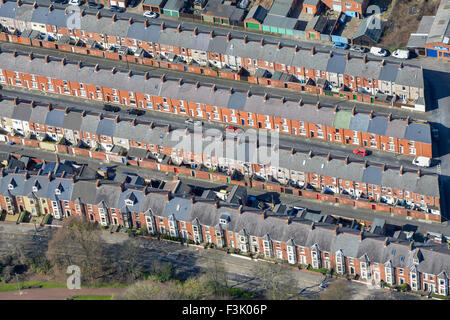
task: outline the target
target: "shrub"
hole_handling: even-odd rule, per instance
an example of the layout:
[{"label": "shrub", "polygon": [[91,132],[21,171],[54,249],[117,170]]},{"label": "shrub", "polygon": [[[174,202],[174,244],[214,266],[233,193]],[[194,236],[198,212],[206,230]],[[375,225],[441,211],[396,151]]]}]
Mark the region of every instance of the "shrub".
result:
[{"label": "shrub", "polygon": [[189,239],[187,239],[186,242],[188,244],[195,244],[195,242],[193,240]]},{"label": "shrub", "polygon": [[403,292],[409,291],[410,289],[409,285],[407,283],[403,283],[400,287],[400,290]]}]

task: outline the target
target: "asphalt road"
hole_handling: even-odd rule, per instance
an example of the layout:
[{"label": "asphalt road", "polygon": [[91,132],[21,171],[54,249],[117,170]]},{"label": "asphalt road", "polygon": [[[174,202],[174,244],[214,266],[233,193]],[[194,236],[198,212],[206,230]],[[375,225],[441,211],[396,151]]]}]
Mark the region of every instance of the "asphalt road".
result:
[{"label": "asphalt road", "polygon": [[[413,157],[407,155],[403,155],[382,151],[374,150],[367,156],[359,156],[352,153],[355,146],[328,142],[317,139],[312,139],[298,136],[294,136],[280,133],[278,142],[273,141],[273,143],[290,148],[293,147],[298,151],[308,152],[312,150],[314,154],[326,156],[329,152],[333,156],[344,158],[348,155],[350,160],[366,160],[370,163],[385,163],[396,168],[402,166],[406,169],[416,170],[419,168],[411,163]],[[123,119],[133,119],[134,117],[127,114],[128,108],[122,106],[122,110],[115,113],[102,110],[104,103],[84,99],[48,93],[43,94],[37,91],[7,86],[0,90],[1,95],[12,97],[18,96],[25,100],[30,101],[40,102],[44,104],[52,103],[53,107],[57,105],[74,109],[98,112],[114,116],[118,115]],[[185,123],[186,117],[158,112],[159,111],[148,110],[145,115],[136,118],[151,122],[157,125],[165,126],[170,124],[172,128],[189,128],[193,131],[193,126]],[[222,131],[225,135],[225,124],[213,121],[203,120],[203,130],[214,129]],[[421,168],[422,173],[436,173],[437,166],[429,168]]]},{"label": "asphalt road", "polygon": [[[418,221],[413,219],[409,220],[401,217],[371,210],[353,207],[340,204],[333,204],[326,202],[299,197],[281,194],[280,195],[274,194],[274,201],[279,201],[283,203],[307,208],[312,212],[324,214],[329,214],[338,217],[361,219],[371,221],[375,218],[385,219],[387,223],[399,226],[407,224],[417,226],[417,232],[423,233],[430,232],[435,232],[450,236],[450,227],[447,222],[441,223],[429,223]],[[141,167],[127,166],[114,162],[108,163],[97,160],[72,156],[64,154],[58,154],[61,160],[66,159],[80,163],[86,163],[91,168],[97,168],[114,165],[118,173],[125,172],[134,173],[146,178],[150,178],[162,180],[172,180],[176,175],[173,173],[168,173]],[[10,146],[6,144],[0,144],[0,152],[11,152],[51,161],[55,161],[55,153],[18,145]],[[193,179],[179,175],[180,180],[188,184],[197,185],[206,188],[216,188],[224,185],[223,183],[219,183],[203,180]],[[258,196],[265,195],[271,197],[272,193],[252,189],[248,191],[249,195]]]},{"label": "asphalt road", "polygon": [[130,63],[93,56],[61,51],[40,47],[33,47],[21,44],[0,41],[0,50],[7,50],[27,53],[32,52],[37,56],[39,55],[43,56],[47,55],[59,58],[65,57],[67,60],[80,61],[86,65],[90,65],[94,66],[97,64],[102,68],[111,69],[114,67],[118,70],[131,70],[137,72],[147,72],[158,77],[165,75],[167,79],[173,79],[178,80],[182,78],[193,83],[199,82],[206,85],[215,84],[217,88],[223,88],[227,89],[232,88],[237,92],[242,92],[246,93],[250,90],[253,94],[268,94],[274,98],[282,98],[291,99],[296,102],[302,99],[304,103],[314,105],[318,102],[324,106],[330,106],[334,108],[337,104],[341,110],[352,110],[355,106],[357,111],[374,111],[374,115],[382,115],[386,116],[392,113],[393,115],[405,118],[409,116],[413,119],[428,120],[427,114],[421,112],[373,104],[369,104],[336,98],[327,96],[295,91],[291,89],[271,87],[255,84],[244,81],[239,81],[220,78],[196,74],[194,73],[155,67],[146,65]]}]

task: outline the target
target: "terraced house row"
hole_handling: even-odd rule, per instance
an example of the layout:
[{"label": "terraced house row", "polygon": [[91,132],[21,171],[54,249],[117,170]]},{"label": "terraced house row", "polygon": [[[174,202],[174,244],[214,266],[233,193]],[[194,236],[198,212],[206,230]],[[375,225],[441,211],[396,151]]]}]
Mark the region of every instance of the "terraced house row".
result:
[{"label": "terraced house row", "polygon": [[275,130],[284,133],[326,140],[336,143],[347,144],[409,155],[432,157],[432,142],[429,124],[412,120],[395,118],[391,116],[380,116],[375,114],[341,110],[337,107],[323,107],[319,104],[310,105],[280,97],[272,97],[268,94],[262,95],[230,88],[219,87],[214,84],[198,83],[182,79],[171,79],[165,76],[157,77],[149,73],[105,68],[65,59],[23,53],[2,51],[0,55],[0,83],[41,91],[131,106],[163,112],[258,128]]},{"label": "terraced house row", "polygon": [[6,211],[25,210],[36,215],[46,213],[58,218],[74,215],[83,216],[104,226],[123,225],[129,228],[145,228],[152,234],[167,234],[184,239],[190,239],[198,243],[213,243],[220,247],[238,248],[242,253],[255,253],[267,258],[276,258],[294,265],[309,265],[316,269],[321,268],[332,269],[341,274],[358,275],[360,279],[374,284],[382,281],[390,285],[408,284],[413,291],[422,290],[447,296],[449,292],[449,281],[450,251],[446,244],[427,241],[422,243],[392,238],[374,233],[326,223],[312,223],[279,208],[275,211],[257,209],[212,198],[206,192],[200,197],[191,197],[165,190],[150,188],[141,177],[129,177],[121,183],[104,180],[80,179],[63,163],[48,163],[36,171],[2,169],[0,184],[0,207]]},{"label": "terraced house row", "polygon": [[299,188],[313,188],[327,193],[348,194],[360,198],[371,199],[394,205],[407,205],[424,212],[440,216],[439,201],[439,183],[436,175],[389,166],[385,164],[349,160],[349,158],[337,157],[330,154],[318,156],[310,152],[301,152],[290,147],[281,146],[273,142],[256,141],[250,136],[233,137],[228,136],[224,137],[220,131],[193,132],[187,129],[178,129],[172,130],[168,127],[156,126],[152,123],[103,115],[98,113],[44,105],[33,102],[3,97],[0,103],[0,127],[3,131],[0,135],[1,141],[7,141],[10,135],[65,145],[71,148],[81,148],[108,153],[120,154],[121,150],[126,150],[134,160],[142,160],[148,157],[167,158],[175,165],[202,165],[207,168],[229,173],[238,171],[245,176],[277,181]]},{"label": "terraced house row", "polygon": [[[423,71],[420,67],[365,57],[358,57],[335,52],[320,52],[314,49],[304,49],[292,41],[282,40],[278,43],[270,43],[259,36],[251,35],[238,36],[216,34],[212,31],[186,30],[180,26],[172,28],[146,21],[145,23],[118,19],[115,14],[112,18],[82,12],[77,27],[68,28],[69,12],[35,5],[21,5],[14,2],[6,2],[0,6],[0,24],[12,32],[22,32],[26,30],[34,30],[56,40],[64,36],[91,44],[96,43],[103,48],[126,46],[133,52],[140,48],[144,50],[152,57],[164,57],[170,61],[176,60],[203,65],[210,64],[218,68],[232,69],[238,71],[242,68],[254,75],[258,69],[283,72],[295,76],[296,81],[308,84],[326,84],[333,92],[351,91],[382,98],[391,101],[396,101],[405,106],[420,111],[425,111],[424,87]],[[209,28],[202,26],[202,30]]]}]

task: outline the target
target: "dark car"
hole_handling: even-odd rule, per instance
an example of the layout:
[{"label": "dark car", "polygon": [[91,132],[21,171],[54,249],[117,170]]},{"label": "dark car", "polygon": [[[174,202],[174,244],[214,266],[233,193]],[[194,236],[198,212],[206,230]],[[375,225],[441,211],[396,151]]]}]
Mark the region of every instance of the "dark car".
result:
[{"label": "dark car", "polygon": [[131,109],[127,111],[128,114],[133,115],[141,116],[142,115],[146,112],[145,111],[137,109]]},{"label": "dark car", "polygon": [[139,0],[129,0],[128,5],[130,7],[135,7],[137,4]]},{"label": "dark car", "polygon": [[51,2],[55,4],[67,4],[68,2],[68,0],[52,0]]},{"label": "dark car", "polygon": [[95,2],[93,1],[89,1],[88,3],[88,7],[91,8],[95,9],[99,9],[103,8],[103,5]]},{"label": "dark car", "polygon": [[109,10],[113,12],[117,12],[121,13],[125,12],[125,9],[121,7],[115,6],[110,6]]},{"label": "dark car", "polygon": [[120,107],[108,105],[105,105],[103,108],[103,110],[111,112],[119,112],[121,110]]}]

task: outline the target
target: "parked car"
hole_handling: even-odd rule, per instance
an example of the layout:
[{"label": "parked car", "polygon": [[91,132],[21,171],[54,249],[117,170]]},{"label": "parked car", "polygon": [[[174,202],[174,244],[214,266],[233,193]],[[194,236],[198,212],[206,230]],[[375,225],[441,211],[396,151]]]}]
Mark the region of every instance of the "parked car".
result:
[{"label": "parked car", "polygon": [[349,50],[352,51],[361,53],[365,53],[367,50],[367,49],[361,46],[351,46]]},{"label": "parked car", "polygon": [[228,132],[234,134],[238,134],[242,133],[242,129],[239,128],[234,126],[228,126],[225,128],[226,132]]},{"label": "parked car", "polygon": [[131,109],[127,111],[128,114],[133,115],[141,116],[141,115],[145,114],[145,111],[137,109]]},{"label": "parked car", "polygon": [[81,1],[79,0],[70,0],[69,3],[69,5],[79,6],[81,5]]},{"label": "parked car", "polygon": [[353,153],[357,155],[367,156],[369,153],[369,151],[365,149],[361,148],[357,148],[353,150]]},{"label": "parked car", "polygon": [[430,167],[431,163],[431,159],[426,157],[420,156],[419,157],[415,157],[413,161],[412,160],[412,164],[422,167]]},{"label": "parked car", "polygon": [[52,4],[67,4],[68,2],[68,0],[52,0],[52,2],[51,0]]},{"label": "parked car", "polygon": [[410,54],[409,50],[405,50],[397,49],[392,54],[392,56],[401,59],[409,59]]},{"label": "parked car", "polygon": [[146,17],[151,18],[156,18],[158,17],[158,13],[150,11],[146,11],[142,14]]},{"label": "parked car", "polygon": [[320,289],[324,289],[328,287],[328,284],[326,283],[321,283],[319,286]]},{"label": "parked car", "polygon": [[111,6],[110,5],[109,10],[113,12],[117,12],[121,13],[125,12],[125,8],[120,7],[116,6]]},{"label": "parked car", "polygon": [[103,8],[103,5],[95,2],[93,1],[89,1],[88,3],[88,7],[91,8],[95,9],[99,9]]},{"label": "parked car", "polygon": [[103,108],[103,110],[111,112],[118,112],[122,109],[120,107],[108,105],[105,105]]},{"label": "parked car", "polygon": [[379,47],[373,47],[370,49],[370,53],[376,56],[383,57],[387,56],[388,55],[388,51]]},{"label": "parked car", "polygon": [[194,124],[194,120],[191,118],[187,118],[189,119],[185,120],[185,123],[191,125],[192,125]]},{"label": "parked car", "polygon": [[333,48],[343,49],[347,49],[350,47],[347,44],[339,42],[335,42],[333,45]]}]

